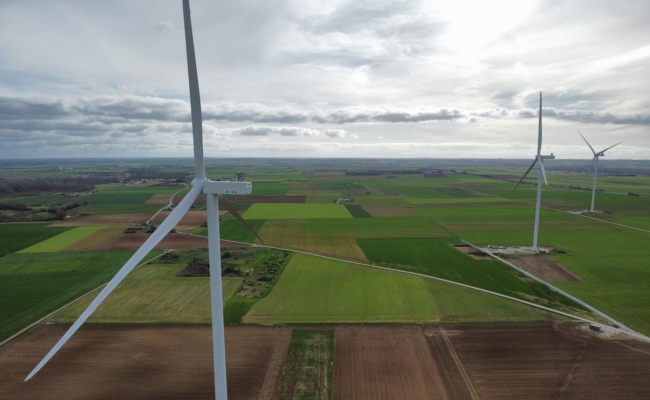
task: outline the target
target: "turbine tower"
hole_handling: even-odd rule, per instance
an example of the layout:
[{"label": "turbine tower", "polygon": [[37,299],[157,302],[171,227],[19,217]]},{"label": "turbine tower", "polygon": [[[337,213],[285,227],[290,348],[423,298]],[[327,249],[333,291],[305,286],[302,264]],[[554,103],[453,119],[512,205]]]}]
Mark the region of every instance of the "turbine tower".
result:
[{"label": "turbine tower", "polygon": [[593,148],[581,133],[578,130],[578,132],[585,142],[589,147],[593,154],[594,155],[592,161],[591,166],[594,167],[594,177],[593,181],[592,194],[591,207],[589,211],[591,213],[595,212],[594,209],[597,175],[598,163],[599,157],[604,156],[604,152],[622,143],[620,142],[603,150],[599,152],[595,152]]},{"label": "turbine tower", "polygon": [[537,244],[538,240],[539,221],[541,205],[542,183],[542,178],[548,186],[543,160],[550,159],[555,159],[555,155],[541,155],[542,139],[542,94],[540,91],[539,119],[538,126],[538,141],[537,154],[533,162],[522,177],[513,190],[515,190],[535,165],[539,161],[539,169],[537,189],[536,209],[535,218],[533,244],[532,252],[537,252],[538,250]]},{"label": "turbine tower", "polygon": [[215,392],[217,400],[227,400],[225,346],[223,316],[219,220],[218,213],[219,203],[225,208],[261,241],[261,239],[245,220],[238,214],[234,207],[220,195],[227,194],[251,194],[253,185],[249,182],[213,181],[206,178],[203,155],[201,106],[190,15],[189,0],[183,0],[183,8],[192,121],[195,173],[195,177],[191,183],[192,188],[177,206],[117,273],[56,344],[27,377],[25,381],[30,379],[53,357],[118,285],[134,268],[171,230],[183,217],[201,193],[205,193],[207,206],[209,250],[210,278],[213,342]]}]

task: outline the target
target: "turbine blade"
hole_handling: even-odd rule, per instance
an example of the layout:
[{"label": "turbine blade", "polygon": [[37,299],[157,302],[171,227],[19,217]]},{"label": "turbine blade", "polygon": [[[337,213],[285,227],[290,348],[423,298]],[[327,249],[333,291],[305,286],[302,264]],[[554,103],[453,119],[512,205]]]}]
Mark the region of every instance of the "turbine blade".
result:
[{"label": "turbine blade", "polygon": [[542,139],[542,92],[540,92],[540,98],[539,113],[538,134],[538,141],[537,156],[541,155]]},{"label": "turbine blade", "polygon": [[594,163],[598,157],[599,156],[595,155],[594,156],[592,160],[591,166],[589,167],[593,168],[594,164]]},{"label": "turbine blade", "polygon": [[600,153],[603,153],[608,150],[622,143],[623,142],[620,142],[616,144],[607,148],[606,149],[601,151]]},{"label": "turbine blade", "polygon": [[80,316],[64,335],[31,372],[24,381],[26,381],[32,378],[61,348],[117,286],[133,269],[171,230],[182,218],[192,205],[201,192],[201,187],[193,187],[185,197],[128,261],[118,272]]},{"label": "turbine blade", "polygon": [[515,187],[513,190],[517,190],[516,189],[524,179],[527,175],[532,169],[537,161],[537,158],[536,158],[531,165],[527,170]]},{"label": "turbine blade", "polygon": [[579,131],[578,132],[585,142],[589,147],[594,155],[596,154],[595,150],[593,148],[584,137]]},{"label": "turbine blade", "polygon": [[195,177],[201,179],[206,177],[205,170],[203,153],[202,120],[200,96],[198,78],[195,55],[190,13],[189,0],[183,0],[183,8],[186,48],[189,84],[191,111],[193,137],[195,172]]},{"label": "turbine blade", "polygon": [[542,175],[546,185],[548,185],[547,179],[543,162],[543,159],[540,159],[539,162],[540,171]]},{"label": "turbine blade", "polygon": [[253,233],[262,244],[264,243],[262,239],[258,234],[237,211],[231,203],[226,200],[223,196],[219,195],[218,197],[219,203],[222,206],[241,223],[252,233]]}]

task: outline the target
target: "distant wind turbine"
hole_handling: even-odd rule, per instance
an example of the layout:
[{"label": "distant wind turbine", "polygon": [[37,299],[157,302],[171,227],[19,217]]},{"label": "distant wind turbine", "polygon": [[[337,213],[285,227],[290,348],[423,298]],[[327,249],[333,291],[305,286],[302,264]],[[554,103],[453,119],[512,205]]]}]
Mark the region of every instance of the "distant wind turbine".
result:
[{"label": "distant wind turbine", "polygon": [[594,209],[597,175],[598,163],[599,157],[604,156],[604,152],[622,143],[620,142],[603,150],[599,152],[596,152],[583,135],[578,131],[578,132],[585,142],[588,145],[594,156],[593,157],[591,165],[594,169],[594,175],[592,193],[591,207],[589,212],[595,212]]},{"label": "distant wind turbine", "polygon": [[203,155],[201,106],[190,15],[189,0],[183,0],[183,8],[192,120],[195,172],[195,176],[191,184],[192,188],[177,206],[111,280],[51,350],[27,377],[26,381],[32,378],[62,347],[118,285],[134,268],[171,230],[183,217],[201,193],[206,193],[208,225],[211,299],[215,388],[217,400],[227,400],[225,347],[223,315],[219,224],[218,208],[220,204],[242,223],[261,241],[259,236],[221,195],[226,194],[251,194],[253,185],[249,182],[213,181],[206,178]]},{"label": "distant wind turbine", "polygon": [[537,253],[538,249],[537,245],[538,239],[539,220],[541,205],[542,183],[542,178],[548,186],[543,160],[550,159],[555,159],[554,155],[547,156],[541,155],[542,139],[542,94],[540,91],[539,119],[538,128],[538,141],[537,154],[533,162],[522,177],[513,190],[515,190],[532,169],[538,161],[539,163],[539,169],[537,191],[536,210],[535,215],[534,234],[532,251]]}]

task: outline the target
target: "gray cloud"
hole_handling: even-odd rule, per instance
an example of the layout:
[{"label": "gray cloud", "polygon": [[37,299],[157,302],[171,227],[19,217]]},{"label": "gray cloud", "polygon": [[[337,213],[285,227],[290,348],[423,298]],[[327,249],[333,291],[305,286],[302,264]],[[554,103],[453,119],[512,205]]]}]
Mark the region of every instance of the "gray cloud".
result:
[{"label": "gray cloud", "polygon": [[[75,100],[0,97],[0,114],[3,126],[8,129],[33,130],[107,130],[106,126],[144,122],[166,123],[159,130],[164,131],[189,130],[189,104],[183,100],[128,95],[130,96],[108,96],[86,97]],[[289,123],[346,124],[359,123],[418,123],[440,121],[478,122],[482,119],[501,119],[534,118],[539,113],[536,108],[525,107],[510,109],[499,107],[472,110],[455,108],[395,107],[351,107],[331,108],[317,107],[303,108],[295,105],[277,106],[229,102],[205,105],[203,115],[205,121],[243,122],[284,124]],[[642,113],[631,115],[585,110],[572,110],[544,107],[543,112],[545,117],[583,123],[650,126],[650,114]],[[306,132],[288,131],[276,132],[285,136],[309,136]],[[254,129],[241,135],[262,135]],[[141,124],[126,129],[142,130],[146,126]]]},{"label": "gray cloud", "polygon": [[344,130],[336,129],[330,129],[320,130],[297,127],[287,127],[257,126],[249,126],[242,128],[228,129],[227,132],[231,134],[246,136],[261,136],[278,135],[290,137],[302,136],[303,137],[309,137],[322,136],[334,138],[344,138],[346,133]]},{"label": "gray cloud", "polygon": [[27,118],[34,119],[49,119],[66,116],[70,113],[66,108],[61,100],[50,100],[42,98],[34,98],[4,97],[0,96],[0,121],[5,120],[14,120]]}]

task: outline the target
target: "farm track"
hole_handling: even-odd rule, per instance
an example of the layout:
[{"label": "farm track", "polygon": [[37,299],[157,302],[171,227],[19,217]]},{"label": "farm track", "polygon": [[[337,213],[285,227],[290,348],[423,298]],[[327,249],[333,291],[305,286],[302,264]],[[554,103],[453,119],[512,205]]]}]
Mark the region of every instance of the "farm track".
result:
[{"label": "farm track", "polygon": [[[600,324],[600,322],[592,320],[527,301],[516,298],[458,282],[423,274],[364,263],[355,261],[340,259],[330,256],[305,251],[282,247],[229,241],[232,243],[273,249],[294,252],[337,261],[342,261],[354,264],[380,269],[406,274],[418,276],[424,278],[443,282],[467,288],[499,297],[507,299],[539,309],[580,321],[590,323]],[[618,331],[634,336],[637,339],[650,342],[650,338],[628,328],[626,330],[618,329]],[[199,236],[193,234],[183,233],[189,236]],[[594,309],[594,308],[588,305],[589,309]],[[612,320],[608,316],[606,320]],[[520,268],[513,267],[518,270]],[[545,281],[544,285],[548,285]],[[226,242],[222,240],[222,243]],[[587,304],[581,301],[581,303]]]},{"label": "farm track", "polygon": [[[634,340],[616,340],[600,339],[584,331],[575,323],[547,323],[507,324],[467,324],[445,325],[443,331],[440,325],[334,325],[300,326],[295,329],[335,329],[335,347],[333,389],[333,399],[530,399],[536,400],[565,398],[578,399],[609,398],[645,399],[650,397],[650,381],[646,378],[650,364],[650,345]],[[72,341],[34,378],[27,383],[23,382],[25,375],[67,328],[66,324],[40,325],[0,349],[0,397],[15,399],[107,399],[111,398],[148,399],[205,399],[214,397],[210,325],[118,325],[90,324],[81,329]],[[293,326],[227,326],[226,342],[229,394],[231,400],[273,398]]]}]

